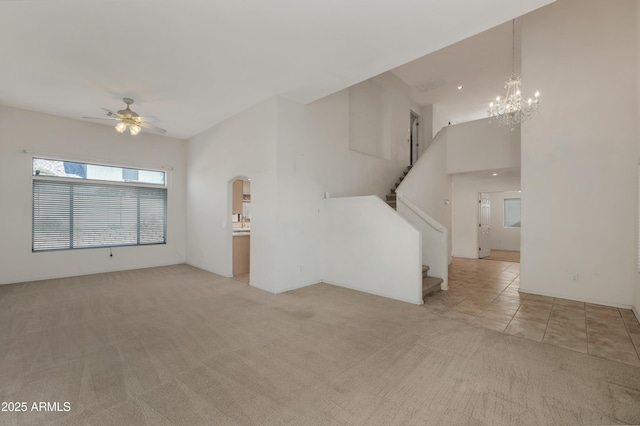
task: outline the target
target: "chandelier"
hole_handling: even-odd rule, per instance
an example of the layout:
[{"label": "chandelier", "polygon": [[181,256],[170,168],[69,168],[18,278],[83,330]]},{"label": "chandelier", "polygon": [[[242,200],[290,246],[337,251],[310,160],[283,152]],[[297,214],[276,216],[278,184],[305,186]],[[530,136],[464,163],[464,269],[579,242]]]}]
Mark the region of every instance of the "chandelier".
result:
[{"label": "chandelier", "polygon": [[515,72],[515,27],[514,20],[512,20],[512,72],[504,87],[507,91],[504,99],[501,99],[499,95],[494,102],[489,103],[488,117],[497,119],[500,125],[512,126],[518,123],[521,123],[532,117],[530,116],[537,111],[540,104],[540,94],[537,90],[533,98],[529,98],[525,101],[521,93],[521,76]]}]

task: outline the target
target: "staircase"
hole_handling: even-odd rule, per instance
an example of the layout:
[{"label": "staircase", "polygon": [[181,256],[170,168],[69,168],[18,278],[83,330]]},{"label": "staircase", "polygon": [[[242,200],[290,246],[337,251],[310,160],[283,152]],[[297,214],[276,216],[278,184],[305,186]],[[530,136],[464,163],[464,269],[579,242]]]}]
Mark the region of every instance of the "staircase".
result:
[{"label": "staircase", "polygon": [[429,294],[440,290],[443,279],[435,277],[429,277],[428,274],[429,266],[425,265],[422,265],[422,295],[423,299]]},{"label": "staircase", "polygon": [[386,203],[394,209],[396,209],[396,190],[401,183],[409,172],[413,166],[409,165],[403,173],[398,182],[396,182],[395,187],[396,188],[391,189],[390,193],[386,195]]},{"label": "staircase", "polygon": [[[422,265],[422,298],[426,297],[429,294],[441,290],[441,284],[443,283],[443,279],[435,277],[428,276],[429,266],[425,265]],[[386,203],[395,210],[397,207],[397,199],[396,190],[412,168],[410,164],[404,171],[398,182],[396,182],[395,187],[391,189],[390,193],[386,195]]]}]

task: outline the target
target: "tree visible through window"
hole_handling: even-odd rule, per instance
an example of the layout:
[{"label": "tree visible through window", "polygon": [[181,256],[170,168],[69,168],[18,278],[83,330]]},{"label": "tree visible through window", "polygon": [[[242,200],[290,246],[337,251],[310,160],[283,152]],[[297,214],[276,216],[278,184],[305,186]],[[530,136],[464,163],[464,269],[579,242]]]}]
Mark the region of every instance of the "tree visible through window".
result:
[{"label": "tree visible through window", "polygon": [[521,198],[504,198],[504,227],[521,227]]}]

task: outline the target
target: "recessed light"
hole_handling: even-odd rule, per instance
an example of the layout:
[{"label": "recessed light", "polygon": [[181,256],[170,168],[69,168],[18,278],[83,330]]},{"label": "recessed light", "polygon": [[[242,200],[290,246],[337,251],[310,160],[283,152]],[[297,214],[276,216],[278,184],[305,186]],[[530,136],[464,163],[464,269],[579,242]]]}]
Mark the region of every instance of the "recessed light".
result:
[{"label": "recessed light", "polygon": [[464,86],[461,85],[457,86],[458,91],[459,90],[462,90],[464,88],[462,87]]},{"label": "recessed light", "polygon": [[493,173],[492,176],[498,176],[498,173]]}]

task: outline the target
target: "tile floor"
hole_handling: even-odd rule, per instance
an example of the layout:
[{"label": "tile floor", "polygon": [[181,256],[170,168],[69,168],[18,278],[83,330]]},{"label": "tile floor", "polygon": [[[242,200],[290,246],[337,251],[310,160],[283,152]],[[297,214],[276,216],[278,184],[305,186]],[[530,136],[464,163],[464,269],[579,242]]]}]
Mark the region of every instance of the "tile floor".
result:
[{"label": "tile floor", "polygon": [[463,320],[505,333],[636,366],[640,366],[640,325],[631,310],[617,308],[519,292],[520,263],[455,258],[449,270],[449,290],[436,293],[425,298],[425,306],[435,310],[447,317]]}]

